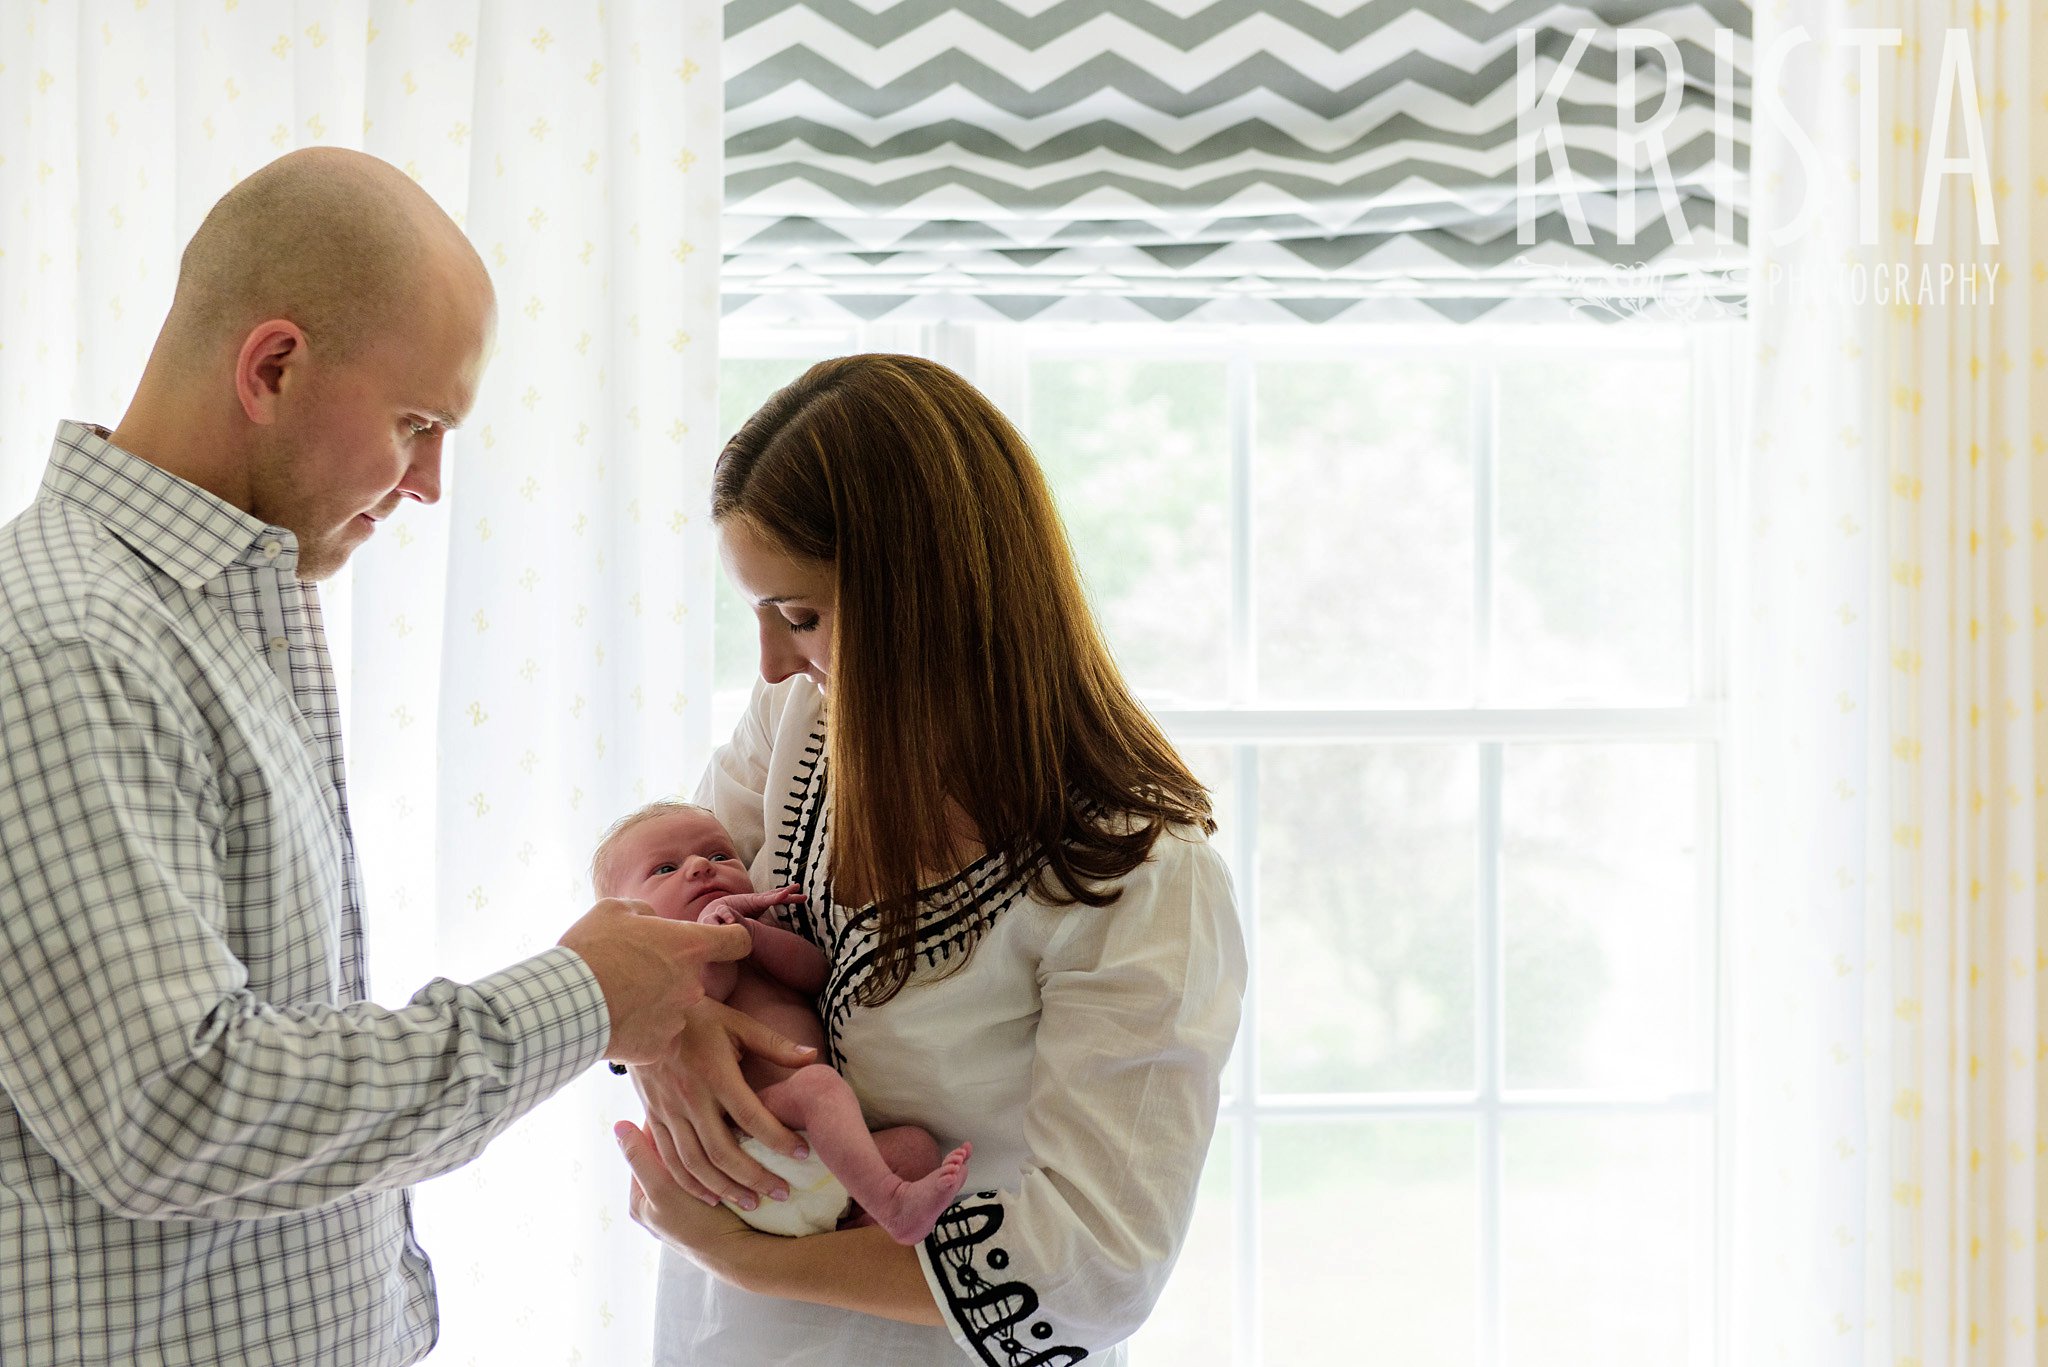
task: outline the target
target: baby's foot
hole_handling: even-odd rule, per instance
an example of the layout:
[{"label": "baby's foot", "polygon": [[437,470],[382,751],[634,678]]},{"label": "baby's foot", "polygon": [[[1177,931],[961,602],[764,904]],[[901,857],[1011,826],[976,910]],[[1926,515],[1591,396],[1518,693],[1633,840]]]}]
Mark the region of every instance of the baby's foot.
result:
[{"label": "baby's foot", "polygon": [[972,1144],[964,1143],[944,1158],[936,1169],[922,1178],[901,1185],[892,1199],[868,1213],[900,1244],[915,1245],[929,1235],[939,1216],[951,1203],[963,1184]]}]

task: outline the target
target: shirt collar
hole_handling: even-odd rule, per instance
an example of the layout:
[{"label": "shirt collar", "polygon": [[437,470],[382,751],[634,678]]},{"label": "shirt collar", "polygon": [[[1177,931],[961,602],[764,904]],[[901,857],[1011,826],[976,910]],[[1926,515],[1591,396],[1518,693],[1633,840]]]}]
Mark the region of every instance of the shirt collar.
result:
[{"label": "shirt collar", "polygon": [[276,539],[290,556],[275,560],[281,570],[295,563],[296,540],[288,530],[267,525],[212,494],[113,444],[102,430],[74,421],[60,423],[42,488],[45,495],[83,507],[146,560],[189,590],[199,587],[242,558],[260,541]]}]

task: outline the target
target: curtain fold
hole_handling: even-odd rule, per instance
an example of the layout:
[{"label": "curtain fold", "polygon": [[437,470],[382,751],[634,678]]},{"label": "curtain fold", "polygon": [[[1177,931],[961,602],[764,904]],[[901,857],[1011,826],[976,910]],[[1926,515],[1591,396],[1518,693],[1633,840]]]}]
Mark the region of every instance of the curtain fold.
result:
[{"label": "curtain fold", "polygon": [[[884,6],[841,0],[731,0],[726,4],[728,309],[754,321],[848,312],[863,319],[1095,319],[1354,322],[1403,317],[1548,317],[1617,295],[1734,303],[1747,210],[1748,0],[1503,0],[1223,0],[1192,4],[1161,0],[903,0]],[[1521,108],[1551,94],[1570,176],[1529,145],[1537,176],[1523,194]],[[1663,171],[1646,146],[1625,157],[1617,135],[1618,106],[1662,129]],[[1726,28],[1726,127],[1716,129],[1717,30]],[[1531,242],[1520,242],[1520,202],[1532,209]],[[1667,108],[1664,61],[1682,76]],[[1671,216],[1654,190],[1667,169]]]},{"label": "curtain fold", "polygon": [[[169,302],[180,248],[219,193],[283,151],[317,142],[362,148],[411,172],[469,232],[499,290],[498,342],[474,414],[449,443],[442,504],[395,517],[322,595],[344,680],[351,806],[368,892],[371,991],[396,1004],[432,976],[473,977],[548,946],[590,903],[587,855],[605,825],[641,800],[691,788],[709,752],[711,546],[703,518],[715,422],[720,107],[718,11],[705,0],[608,0],[601,6],[546,0],[342,0],[289,4],[0,2],[0,515],[12,516],[34,493],[59,418],[117,421]],[[435,1363],[645,1360],[656,1244],[629,1221],[610,1121],[638,1113],[629,1084],[596,1070],[514,1128],[476,1164],[419,1189],[419,1237],[435,1262],[443,1319]]]},{"label": "curtain fold", "polygon": [[[1819,153],[1816,181],[1782,130],[1758,138],[1756,236],[1753,442],[1744,460],[1734,661],[1730,902],[1734,1123],[1733,1362],[2035,1365],[2048,1351],[2048,1108],[2041,1088],[2048,1051],[2048,445],[2048,109],[2038,78],[2048,66],[2048,18],[2037,7],[1798,0],[1759,16],[1758,64],[1800,27],[1821,40],[1791,49],[1775,89]],[[1938,202],[1921,199],[1929,156],[1968,157],[1968,115],[1980,112],[1995,245],[1980,228],[1971,174],[1950,175]],[[1898,29],[1901,45],[1865,59],[1838,39],[1852,27]],[[1818,215],[1803,230],[1795,221],[1809,192]]]}]

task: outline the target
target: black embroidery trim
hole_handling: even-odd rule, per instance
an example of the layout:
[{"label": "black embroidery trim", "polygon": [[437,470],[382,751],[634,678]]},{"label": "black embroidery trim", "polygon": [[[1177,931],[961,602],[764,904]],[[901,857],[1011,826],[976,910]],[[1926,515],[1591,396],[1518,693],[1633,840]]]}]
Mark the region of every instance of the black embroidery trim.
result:
[{"label": "black embroidery trim", "polygon": [[[828,865],[828,766],[825,761],[825,720],[822,716],[808,740],[786,801],[777,874],[782,883],[796,882],[807,900],[788,909],[792,928],[825,951],[832,967],[820,999],[820,1014],[826,1027],[828,1064],[840,1067],[839,1030],[859,1005],[859,995],[876,970],[880,950],[875,938],[879,914],[871,907],[852,912],[838,928]],[[924,966],[935,967],[968,950],[997,917],[1025,895],[1028,870],[1011,869],[1008,860],[986,854],[960,872],[923,890],[915,953]]]},{"label": "black embroidery trim", "polygon": [[825,744],[824,720],[822,716],[806,743],[794,775],[795,784],[783,806],[789,817],[779,823],[782,831],[775,881],[777,888],[796,882],[806,893],[807,900],[783,909],[796,933],[825,949],[821,920],[828,902],[819,903],[807,866],[808,860],[798,848],[799,831],[805,831],[823,796],[822,783],[813,786],[823,759]]},{"label": "black embroidery trim", "polygon": [[982,1362],[992,1367],[1070,1367],[1090,1356],[1085,1349],[1072,1345],[1045,1345],[1056,1333],[1048,1319],[1036,1317],[1041,1306],[1036,1292],[1022,1280],[991,1280],[977,1265],[978,1260],[999,1273],[1009,1265],[1007,1250],[992,1244],[1002,1227],[1005,1213],[996,1192],[985,1191],[957,1203],[941,1216],[925,1243],[952,1316],[971,1339]]}]

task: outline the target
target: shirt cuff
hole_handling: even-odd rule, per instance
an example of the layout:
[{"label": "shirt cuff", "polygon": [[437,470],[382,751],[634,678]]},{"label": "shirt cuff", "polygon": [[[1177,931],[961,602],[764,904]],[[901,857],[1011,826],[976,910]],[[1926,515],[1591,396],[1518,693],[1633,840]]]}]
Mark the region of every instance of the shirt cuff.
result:
[{"label": "shirt cuff", "polygon": [[534,1105],[600,1060],[610,1039],[610,1014],[594,973],[573,949],[557,946],[472,983],[519,1045],[517,1090]]},{"label": "shirt cuff", "polygon": [[971,1364],[987,1361],[957,1318],[954,1292],[947,1284],[931,1236],[915,1247],[919,1265],[939,1312],[945,1330]]}]

